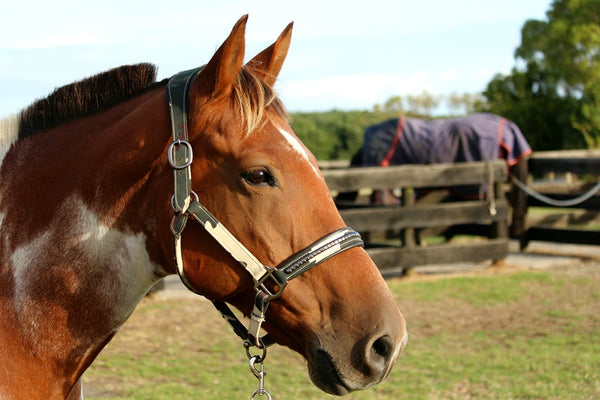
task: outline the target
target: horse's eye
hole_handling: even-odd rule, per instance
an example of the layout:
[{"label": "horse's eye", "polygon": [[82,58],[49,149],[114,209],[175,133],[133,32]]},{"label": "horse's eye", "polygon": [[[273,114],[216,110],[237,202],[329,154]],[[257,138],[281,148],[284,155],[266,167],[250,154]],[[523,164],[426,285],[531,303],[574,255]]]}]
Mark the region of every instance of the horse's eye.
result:
[{"label": "horse's eye", "polygon": [[245,172],[242,176],[250,185],[257,186],[267,185],[272,186],[276,186],[276,182],[273,176],[265,169],[256,169]]}]

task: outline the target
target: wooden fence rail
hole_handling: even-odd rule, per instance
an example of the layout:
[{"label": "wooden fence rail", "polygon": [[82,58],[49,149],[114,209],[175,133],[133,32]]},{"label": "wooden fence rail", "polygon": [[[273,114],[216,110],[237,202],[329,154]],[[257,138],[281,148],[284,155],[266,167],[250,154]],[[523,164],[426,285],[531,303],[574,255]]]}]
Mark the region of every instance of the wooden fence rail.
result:
[{"label": "wooden fence rail", "polygon": [[564,150],[560,151],[534,152],[529,159],[529,168],[531,173],[562,172],[569,172],[578,174],[585,173],[600,174],[600,150]]},{"label": "wooden fence rail", "polygon": [[[340,205],[340,212],[348,225],[361,232],[367,241],[367,249],[377,265],[384,272],[394,269],[403,269],[418,265],[463,262],[477,262],[487,260],[499,260],[505,258],[508,250],[508,240],[506,230],[508,215],[508,207],[504,194],[503,186],[507,179],[506,164],[502,161],[468,163],[379,167],[324,169],[323,174],[332,194],[357,191],[367,197],[372,191],[393,188],[401,195],[402,205],[386,206],[374,206],[363,200]],[[446,188],[453,185],[487,185],[492,196],[487,200],[459,200],[431,203],[424,199],[415,202],[415,194],[418,189],[429,188]],[[429,230],[438,230],[465,225],[478,226],[485,239],[459,243],[445,241],[440,244],[422,244],[420,235]],[[448,192],[442,189],[432,193]]]}]

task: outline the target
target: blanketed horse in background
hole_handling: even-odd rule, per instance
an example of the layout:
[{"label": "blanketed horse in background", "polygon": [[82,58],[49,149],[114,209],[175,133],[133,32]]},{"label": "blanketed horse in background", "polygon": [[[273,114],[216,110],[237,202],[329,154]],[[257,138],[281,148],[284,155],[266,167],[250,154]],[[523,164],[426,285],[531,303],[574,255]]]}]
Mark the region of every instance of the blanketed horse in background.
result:
[{"label": "blanketed horse in background", "polygon": [[256,323],[249,333],[252,344],[262,345],[255,337],[263,320],[252,313],[258,308],[263,314],[265,328],[275,341],[291,348],[306,357],[311,378],[318,387],[337,395],[372,386],[385,378],[406,341],[405,322],[376,266],[365,252],[357,233],[345,227],[313,156],[291,131],[284,109],[272,88],[286,55],[291,37],[291,23],[273,44],[244,65],[244,35],[246,20],[243,16],[206,66],[167,82],[153,83],[156,69],[149,65],[124,67],[57,89],[52,95],[22,112],[0,136],[0,399],[82,399],[80,377],[119,329],[151,286],[161,277],[178,272],[189,288],[209,299],[234,305]]},{"label": "blanketed horse in background", "polygon": [[[528,172],[527,159],[532,151],[523,134],[515,123],[497,115],[485,113],[480,113],[460,118],[426,120],[422,119],[402,117],[389,120],[366,128],[362,148],[353,156],[352,166],[382,166],[412,164],[426,164],[483,161],[501,159],[506,160],[510,172],[522,181],[526,181]],[[526,194],[513,186],[509,198],[513,211],[513,217],[510,229],[511,236],[519,236],[523,231],[527,205]],[[462,188],[452,191],[457,196],[470,197],[479,195],[479,188]]]}]

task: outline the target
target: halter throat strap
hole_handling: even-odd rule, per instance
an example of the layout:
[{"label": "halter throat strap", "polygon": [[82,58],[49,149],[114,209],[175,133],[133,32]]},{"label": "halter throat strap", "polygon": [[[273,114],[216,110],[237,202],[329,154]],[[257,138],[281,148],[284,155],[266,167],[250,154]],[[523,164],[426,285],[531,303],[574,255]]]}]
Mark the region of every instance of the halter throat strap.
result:
[{"label": "halter throat strap", "polygon": [[168,160],[174,171],[174,194],[171,201],[174,212],[171,229],[174,236],[175,252],[175,261],[179,277],[188,289],[195,293],[199,293],[187,278],[182,257],[181,238],[189,216],[193,217],[253,278],[256,295],[248,329],[245,328],[225,303],[212,301],[216,307],[233,328],[235,333],[243,339],[259,347],[265,347],[273,342],[267,337],[259,338],[259,333],[270,301],[278,298],[289,281],[330,258],[352,247],[363,246],[363,242],[358,233],[349,227],[339,229],[325,236],[287,259],[276,268],[265,266],[205,207],[200,203],[197,194],[191,190],[191,165],[193,161],[193,152],[188,136],[188,106],[189,90],[194,79],[203,67],[179,73],[169,80],[167,87],[167,95],[171,117],[173,140],[168,150]]}]

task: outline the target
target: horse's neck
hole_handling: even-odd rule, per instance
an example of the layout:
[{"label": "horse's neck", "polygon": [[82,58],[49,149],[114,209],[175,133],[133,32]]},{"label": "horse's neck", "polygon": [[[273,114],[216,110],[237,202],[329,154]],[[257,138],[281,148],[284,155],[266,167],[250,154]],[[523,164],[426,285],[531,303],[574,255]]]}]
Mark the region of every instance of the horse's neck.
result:
[{"label": "horse's neck", "polygon": [[[142,223],[131,218],[135,213],[139,220],[145,196],[137,192],[146,190],[150,165],[154,153],[161,154],[163,149],[145,149],[152,140],[149,135],[133,140],[127,137],[110,145],[105,142],[113,137],[143,133],[143,126],[132,132],[130,124],[137,123],[129,117],[129,121],[107,127],[93,145],[76,145],[85,138],[68,136],[82,128],[75,122],[68,132],[57,129],[54,139],[40,133],[23,143],[18,142],[6,156],[0,172],[0,288],[7,287],[14,296],[10,299],[0,297],[0,325],[11,325],[20,337],[17,342],[32,355],[32,368],[39,368],[42,363],[53,363],[64,368],[64,379],[75,381],[130,314],[149,288],[164,272],[148,252],[149,232],[142,227],[152,225],[151,215]],[[106,158],[116,154],[140,155],[140,159],[114,158],[107,162]],[[0,358],[6,345],[0,342]],[[117,132],[124,127],[130,127],[128,132]],[[112,153],[98,154],[112,148]],[[55,158],[42,160],[43,155]],[[60,138],[61,143],[52,143]]]}]

